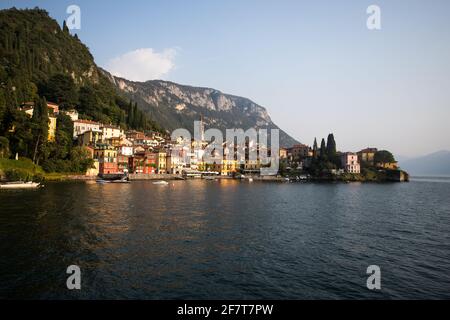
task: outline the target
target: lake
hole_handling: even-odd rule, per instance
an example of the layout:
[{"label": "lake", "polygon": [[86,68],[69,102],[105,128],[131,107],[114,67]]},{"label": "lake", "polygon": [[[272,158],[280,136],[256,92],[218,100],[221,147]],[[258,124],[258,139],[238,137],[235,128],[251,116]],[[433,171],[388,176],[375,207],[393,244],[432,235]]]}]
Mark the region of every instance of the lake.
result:
[{"label": "lake", "polygon": [[[243,182],[232,180],[208,181],[201,180],[173,181],[167,186],[137,181],[130,184],[98,184],[90,182],[49,183],[42,190],[0,191],[0,298],[39,299],[401,299],[412,298],[450,299],[450,179],[414,178],[408,183],[365,184],[357,183],[291,183]],[[81,268],[82,290],[68,290],[66,285],[68,265],[77,265]],[[368,265],[378,265],[381,270],[381,290],[370,291],[366,286]]]}]

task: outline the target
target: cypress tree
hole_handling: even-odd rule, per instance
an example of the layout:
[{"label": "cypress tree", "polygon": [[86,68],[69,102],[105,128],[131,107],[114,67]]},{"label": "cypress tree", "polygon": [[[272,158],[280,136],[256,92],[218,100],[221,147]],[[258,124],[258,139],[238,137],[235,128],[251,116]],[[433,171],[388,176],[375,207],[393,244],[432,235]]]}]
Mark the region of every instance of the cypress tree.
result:
[{"label": "cypress tree", "polygon": [[324,138],[323,137],[321,141],[320,152],[320,157],[322,160],[326,159],[326,146]]},{"label": "cypress tree", "polygon": [[63,22],[63,29],[62,29],[65,34],[69,34],[69,30],[67,26],[65,19]]},{"label": "cypress tree", "polygon": [[317,140],[318,139],[314,138],[313,149],[313,157],[316,158],[317,158],[318,154],[318,149]]},{"label": "cypress tree", "polygon": [[327,150],[327,155],[329,160],[335,159],[336,153],[337,152],[336,147],[336,143],[334,137],[334,136],[331,132],[328,136],[327,141],[327,146],[326,144]]},{"label": "cypress tree", "polygon": [[35,137],[34,145],[33,162],[38,163],[40,154],[47,140],[48,134],[48,124],[49,120],[47,103],[45,97],[43,98],[39,98],[35,100],[34,106],[33,117],[32,117],[34,132],[34,139]]}]

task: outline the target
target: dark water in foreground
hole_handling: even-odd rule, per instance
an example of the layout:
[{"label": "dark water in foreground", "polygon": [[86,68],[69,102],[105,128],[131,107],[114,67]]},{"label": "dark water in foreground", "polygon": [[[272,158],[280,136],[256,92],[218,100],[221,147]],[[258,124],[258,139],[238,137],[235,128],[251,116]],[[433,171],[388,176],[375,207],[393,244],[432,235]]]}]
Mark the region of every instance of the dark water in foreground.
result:
[{"label": "dark water in foreground", "polygon": [[[103,185],[83,183],[53,183],[38,191],[0,191],[0,298],[39,298],[216,299],[232,299],[387,298],[450,298],[450,180],[423,179],[402,184],[281,184],[229,181],[176,181],[167,186],[154,185],[149,182],[135,182],[129,185]],[[66,267],[72,264],[80,265],[82,272],[82,291],[66,290]],[[382,275],[382,290],[374,293],[366,288],[366,267],[373,264],[380,266]]]}]

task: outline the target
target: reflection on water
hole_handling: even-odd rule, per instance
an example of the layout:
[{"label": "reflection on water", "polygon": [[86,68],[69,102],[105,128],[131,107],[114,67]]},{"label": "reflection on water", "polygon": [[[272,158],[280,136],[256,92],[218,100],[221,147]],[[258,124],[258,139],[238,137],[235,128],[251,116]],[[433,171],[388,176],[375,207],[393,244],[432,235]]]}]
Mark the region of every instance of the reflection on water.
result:
[{"label": "reflection on water", "polygon": [[[40,190],[0,192],[0,250],[3,262],[0,267],[0,298],[95,298],[165,299],[262,298],[275,299],[326,298],[450,298],[449,252],[450,234],[450,184],[424,181],[401,184],[294,184],[250,183],[231,180],[209,181],[171,181],[169,185],[154,185],[150,182],[135,182],[127,184],[52,183]],[[382,292],[372,292],[366,289],[366,267],[375,263],[382,268]],[[80,265],[82,272],[82,290],[74,292],[65,289],[66,267],[72,264]]]}]

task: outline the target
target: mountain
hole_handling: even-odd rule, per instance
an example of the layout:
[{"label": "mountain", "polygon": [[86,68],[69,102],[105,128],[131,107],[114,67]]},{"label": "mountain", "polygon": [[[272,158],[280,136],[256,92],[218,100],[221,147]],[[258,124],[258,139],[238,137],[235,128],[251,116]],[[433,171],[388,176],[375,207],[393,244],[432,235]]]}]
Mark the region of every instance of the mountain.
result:
[{"label": "mountain", "polygon": [[[150,129],[155,130],[183,128],[191,129],[194,121],[203,116],[206,128],[213,127],[221,129],[230,128],[278,128],[272,121],[264,108],[245,98],[224,94],[214,89],[185,86],[170,82],[155,80],[141,83],[115,77],[97,66],[89,50],[76,35],[71,35],[66,27],[62,27],[42,9],[32,9],[20,10],[14,8],[0,11],[0,123],[8,105],[18,105],[22,102],[35,100],[39,96],[56,103],[65,108],[76,108],[82,117],[135,129]],[[280,129],[280,141],[282,146],[289,146],[297,142]]]},{"label": "mountain", "polygon": [[[155,80],[143,82],[135,82],[114,76],[103,70],[103,72],[123,95],[127,98],[137,102],[139,107],[158,123],[170,130],[181,128],[186,128],[192,131],[194,121],[203,117],[205,127],[217,128],[221,130],[236,128],[248,129],[253,128],[279,129],[273,122],[265,108],[246,98],[222,93],[218,90],[210,88],[194,87],[161,80]],[[285,146],[291,146],[298,142],[280,129],[280,145]]]},{"label": "mountain", "polygon": [[412,175],[441,175],[450,176],[450,151],[443,150],[445,151],[440,151],[427,155],[419,157],[406,160],[400,162],[400,166],[407,171]]}]

